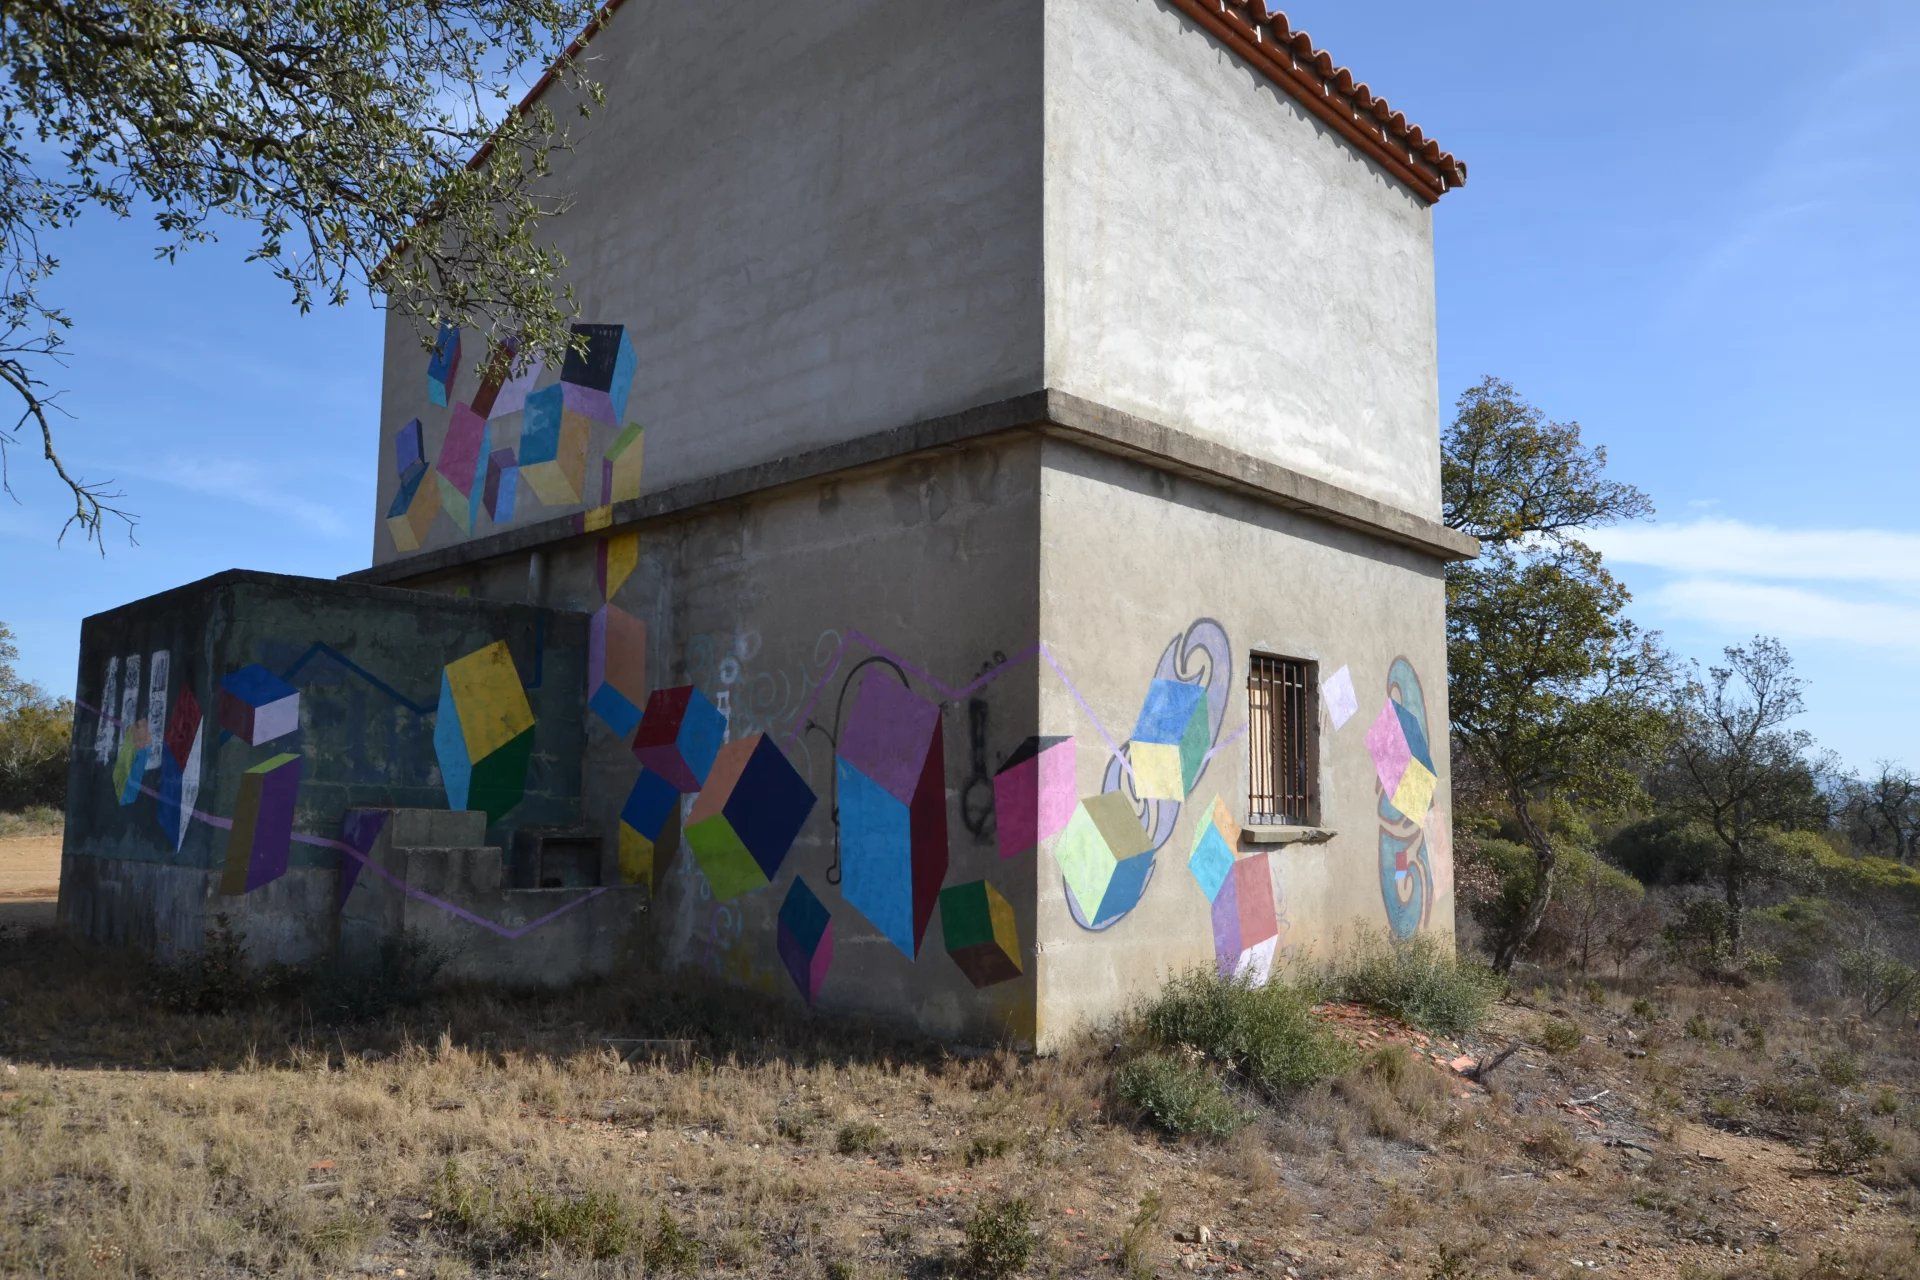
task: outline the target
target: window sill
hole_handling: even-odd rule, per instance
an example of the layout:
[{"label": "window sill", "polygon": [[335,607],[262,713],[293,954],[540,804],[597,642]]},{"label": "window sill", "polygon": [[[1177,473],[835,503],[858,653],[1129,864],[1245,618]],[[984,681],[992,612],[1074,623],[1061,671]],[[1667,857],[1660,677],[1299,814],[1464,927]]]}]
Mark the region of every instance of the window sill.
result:
[{"label": "window sill", "polygon": [[1335,830],[1306,826],[1247,826],[1242,829],[1244,838],[1250,843],[1260,845],[1323,844],[1334,838],[1338,834]]}]

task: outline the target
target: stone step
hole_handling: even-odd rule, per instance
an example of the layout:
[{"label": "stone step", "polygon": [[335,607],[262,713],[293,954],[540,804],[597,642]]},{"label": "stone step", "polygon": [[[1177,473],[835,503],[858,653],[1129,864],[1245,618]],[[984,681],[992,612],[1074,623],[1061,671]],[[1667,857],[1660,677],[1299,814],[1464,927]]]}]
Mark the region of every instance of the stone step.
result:
[{"label": "stone step", "polygon": [[486,813],[479,811],[456,811],[413,808],[394,809],[389,829],[389,844],[395,848],[441,848],[478,847],[484,845],[486,836]]},{"label": "stone step", "polygon": [[429,846],[394,847],[391,855],[392,867],[414,889],[439,896],[453,896],[498,891],[504,886],[505,866],[502,851],[497,847],[483,845]]}]

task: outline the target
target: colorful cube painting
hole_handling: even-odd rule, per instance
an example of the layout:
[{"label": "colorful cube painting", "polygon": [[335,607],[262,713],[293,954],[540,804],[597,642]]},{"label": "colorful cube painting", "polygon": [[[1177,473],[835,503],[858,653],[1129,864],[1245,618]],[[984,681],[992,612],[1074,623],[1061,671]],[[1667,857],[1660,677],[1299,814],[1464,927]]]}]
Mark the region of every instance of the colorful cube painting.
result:
[{"label": "colorful cube painting", "polygon": [[1193,851],[1189,859],[1189,868],[1199,886],[1210,903],[1215,901],[1232,871],[1237,855],[1240,828],[1229,812],[1223,800],[1216,798],[1213,809],[1196,831]]},{"label": "colorful cube painting", "polygon": [[1424,824],[1439,785],[1428,738],[1418,716],[1390,697],[1365,738],[1383,793],[1394,810],[1417,825]]},{"label": "colorful cube painting", "polygon": [[1221,976],[1263,985],[1270,976],[1280,933],[1270,855],[1264,852],[1235,860],[1211,906],[1217,970]]},{"label": "colorful cube painting", "polygon": [[1032,851],[1060,834],[1071,819],[1077,804],[1075,743],[1071,737],[1031,737],[1019,746],[1001,767],[994,780],[996,838],[1001,858],[1012,858]]},{"label": "colorful cube painting", "polygon": [[596,581],[602,600],[610,601],[631,576],[638,564],[639,548],[637,534],[628,533],[600,539],[596,546],[595,561]]},{"label": "colorful cube painting", "polygon": [[492,420],[498,420],[524,411],[528,397],[538,384],[544,372],[544,364],[535,358],[519,371],[504,377],[489,406],[483,410],[480,406],[480,398],[476,398],[475,410],[483,412]]},{"label": "colorful cube painting", "polygon": [[503,525],[512,521],[516,505],[519,476],[517,456],[512,449],[494,449],[488,456],[482,493],[483,505],[493,523]]},{"label": "colorful cube painting", "polygon": [[817,800],[812,791],[770,738],[756,734],[728,743],[720,751],[687,820],[686,839],[711,884],[715,898],[726,900],[765,886],[774,879]]},{"label": "colorful cube painting", "polygon": [[145,719],[134,722],[122,735],[113,771],[113,779],[117,801],[122,806],[130,806],[139,798],[151,744],[150,732]]},{"label": "colorful cube painting", "polygon": [[1022,972],[1020,943],[1013,908],[1003,895],[987,880],[979,880],[942,889],[939,901],[943,935],[950,956],[977,989],[1018,978]]},{"label": "colorful cube painting", "polygon": [[1359,708],[1358,699],[1350,667],[1344,666],[1323,682],[1321,688],[1322,703],[1328,715],[1330,724],[1336,732],[1345,727],[1357,713]]},{"label": "colorful cube painting", "polygon": [[251,746],[260,746],[295,732],[299,727],[300,694],[295,688],[258,663],[228,673],[221,681],[219,720],[222,729]]},{"label": "colorful cube painting", "polygon": [[530,393],[526,398],[518,455],[520,479],[544,504],[555,506],[577,505],[582,502],[590,428],[586,420],[565,411],[563,385],[557,384]]},{"label": "colorful cube painting", "polygon": [[534,740],[534,717],[507,644],[497,641],[445,667],[433,740],[450,809],[484,811],[492,824],[522,801]]},{"label": "colorful cube painting", "polygon": [[1204,686],[1157,678],[1151,685],[1127,749],[1136,795],[1142,799],[1184,800],[1200,774],[1212,741]]},{"label": "colorful cube painting", "polygon": [[461,357],[461,332],[458,327],[442,324],[439,329],[428,362],[428,384],[429,398],[433,404],[444,407],[449,404],[450,391],[457,376]]},{"label": "colorful cube painting", "polygon": [[632,745],[633,756],[683,794],[698,791],[705,783],[726,734],[725,718],[701,690],[690,685],[654,691],[648,700]]},{"label": "colorful cube painting", "polygon": [[249,893],[281,877],[288,869],[292,831],[302,771],[301,757],[283,753],[252,767],[243,775],[227,841],[226,858],[218,892],[230,896]]},{"label": "colorful cube painting", "polygon": [[1099,927],[1132,910],[1139,900],[1153,866],[1154,846],[1129,800],[1121,792],[1108,792],[1082,801],[1055,846],[1054,854],[1081,918],[1091,927]]},{"label": "colorful cube painting", "polygon": [[346,848],[338,852],[338,880],[336,890],[336,910],[343,910],[393,811],[383,808],[357,808],[347,810],[343,816],[341,842]]},{"label": "colorful cube painting", "polygon": [[156,814],[161,827],[175,851],[182,847],[197,803],[203,770],[202,754],[204,735],[203,711],[191,685],[184,683],[172,703],[160,754],[160,781]]},{"label": "colorful cube painting", "polygon": [[387,512],[387,528],[397,550],[406,554],[420,549],[442,504],[438,496],[438,483],[428,484],[429,473],[423,465],[416,473],[402,481]]},{"label": "colorful cube painting", "polygon": [[621,814],[618,849],[621,877],[625,884],[644,885],[657,894],[681,842],[681,793],[655,772],[643,769],[634,783]]},{"label": "colorful cube painting", "polygon": [[831,964],[833,955],[833,926],[830,913],[804,880],[796,877],[788,892],[778,915],[776,943],[777,954],[807,1004],[816,1004]]},{"label": "colorful cube painting", "polygon": [[620,421],[625,414],[637,366],[637,355],[624,326],[613,324],[578,324],[571,330],[576,346],[568,351],[561,373],[561,384],[569,389],[569,409],[610,426]]},{"label": "colorful cube painting", "polygon": [[916,695],[889,672],[871,669],[855,695],[836,752],[843,896],[906,956],[916,956],[926,933],[948,865],[947,818],[942,720],[939,706]]},{"label": "colorful cube painting", "polygon": [[644,621],[609,603],[595,613],[590,623],[588,661],[588,706],[619,738],[630,739],[639,726],[647,696],[647,629]]},{"label": "colorful cube painting", "polygon": [[629,424],[606,449],[603,462],[603,503],[609,504],[639,498],[642,488],[644,453],[644,431],[638,424]]}]

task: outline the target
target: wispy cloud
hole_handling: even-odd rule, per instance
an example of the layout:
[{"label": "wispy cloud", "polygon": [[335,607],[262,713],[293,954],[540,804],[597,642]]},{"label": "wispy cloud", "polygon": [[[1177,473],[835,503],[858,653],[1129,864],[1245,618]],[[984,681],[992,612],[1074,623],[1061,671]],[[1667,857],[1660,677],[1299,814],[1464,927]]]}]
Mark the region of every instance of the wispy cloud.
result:
[{"label": "wispy cloud", "polygon": [[1848,599],[1829,592],[1775,584],[1707,578],[1685,578],[1662,585],[1644,599],[1666,614],[1713,626],[1732,640],[1761,633],[1791,640],[1824,641],[1920,655],[1920,606],[1881,600]]},{"label": "wispy cloud", "polygon": [[326,538],[344,538],[360,532],[360,521],[345,509],[299,493],[261,465],[249,461],[228,459],[165,464],[148,473],[151,480],[191,493],[234,501],[258,510],[282,517],[313,533]]},{"label": "wispy cloud", "polygon": [[1920,533],[1872,529],[1783,529],[1726,518],[1708,518],[1677,523],[1618,527],[1597,531],[1587,540],[1616,564],[1648,566],[1674,573],[1778,581],[1873,584],[1900,591],[1920,590]]}]

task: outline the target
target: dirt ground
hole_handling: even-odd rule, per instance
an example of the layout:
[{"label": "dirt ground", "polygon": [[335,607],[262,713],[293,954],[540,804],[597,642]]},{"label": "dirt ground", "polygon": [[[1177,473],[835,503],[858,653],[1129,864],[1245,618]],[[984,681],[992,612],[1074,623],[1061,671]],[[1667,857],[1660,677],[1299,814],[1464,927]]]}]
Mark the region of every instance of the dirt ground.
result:
[{"label": "dirt ground", "polygon": [[57,834],[0,839],[0,929],[36,927],[52,923],[57,896],[62,836]]}]

